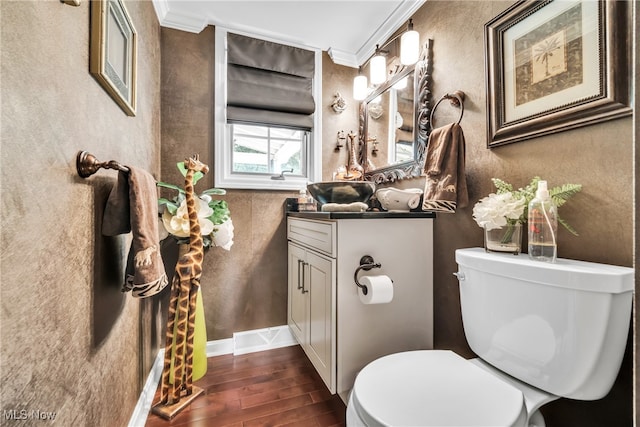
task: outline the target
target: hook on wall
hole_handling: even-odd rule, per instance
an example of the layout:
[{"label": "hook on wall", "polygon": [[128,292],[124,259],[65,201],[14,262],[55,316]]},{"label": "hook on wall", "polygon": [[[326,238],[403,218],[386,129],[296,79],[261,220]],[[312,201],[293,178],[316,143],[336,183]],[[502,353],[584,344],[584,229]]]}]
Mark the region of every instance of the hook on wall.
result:
[{"label": "hook on wall", "polygon": [[342,130],[337,133],[337,139],[336,146],[334,150],[336,151],[340,151],[340,149],[344,146],[346,142],[346,138],[345,134],[343,130]]}]

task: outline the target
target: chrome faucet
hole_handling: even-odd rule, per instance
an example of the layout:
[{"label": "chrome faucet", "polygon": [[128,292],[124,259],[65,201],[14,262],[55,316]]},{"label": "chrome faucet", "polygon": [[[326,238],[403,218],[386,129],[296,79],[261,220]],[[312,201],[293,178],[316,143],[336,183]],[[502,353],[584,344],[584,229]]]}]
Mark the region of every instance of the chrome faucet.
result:
[{"label": "chrome faucet", "polygon": [[284,174],[287,173],[293,173],[293,168],[292,168],[288,170],[284,170],[278,175],[272,175],[271,178],[273,180],[284,180],[285,178]]}]

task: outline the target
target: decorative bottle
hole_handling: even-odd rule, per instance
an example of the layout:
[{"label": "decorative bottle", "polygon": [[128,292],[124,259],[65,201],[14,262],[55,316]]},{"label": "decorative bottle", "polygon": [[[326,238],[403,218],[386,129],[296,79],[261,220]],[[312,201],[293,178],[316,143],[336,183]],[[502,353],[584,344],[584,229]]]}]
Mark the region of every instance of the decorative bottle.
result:
[{"label": "decorative bottle", "polygon": [[549,194],[547,186],[547,181],[539,181],[535,197],[530,202],[528,208],[528,253],[530,258],[536,260],[550,262],[555,262],[557,255],[557,207]]},{"label": "decorative bottle", "polygon": [[298,211],[301,212],[312,211],[316,211],[317,207],[315,201],[311,196],[307,194],[306,188],[299,189],[298,202]]}]

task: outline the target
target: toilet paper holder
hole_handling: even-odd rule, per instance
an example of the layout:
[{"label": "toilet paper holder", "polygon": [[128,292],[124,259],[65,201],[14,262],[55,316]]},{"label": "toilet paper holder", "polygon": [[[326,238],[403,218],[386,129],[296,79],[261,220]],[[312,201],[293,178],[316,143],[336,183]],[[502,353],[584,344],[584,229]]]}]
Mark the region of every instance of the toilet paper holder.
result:
[{"label": "toilet paper holder", "polygon": [[369,255],[363,255],[360,260],[360,264],[355,271],[354,275],[354,279],[355,283],[358,287],[362,289],[362,293],[367,296],[368,290],[366,286],[359,283],[358,278],[358,273],[362,270],[368,271],[374,268],[380,268],[381,264],[375,262],[373,257]]}]

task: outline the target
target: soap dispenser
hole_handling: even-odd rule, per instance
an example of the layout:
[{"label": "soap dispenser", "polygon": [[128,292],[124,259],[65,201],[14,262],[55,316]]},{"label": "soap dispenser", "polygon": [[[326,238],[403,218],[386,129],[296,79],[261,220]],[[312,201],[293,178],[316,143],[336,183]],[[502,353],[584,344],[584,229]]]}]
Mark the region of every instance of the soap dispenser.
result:
[{"label": "soap dispenser", "polygon": [[538,181],[538,186],[535,197],[530,202],[528,208],[528,254],[531,259],[549,262],[555,262],[557,255],[557,207],[549,194],[546,181]]}]

